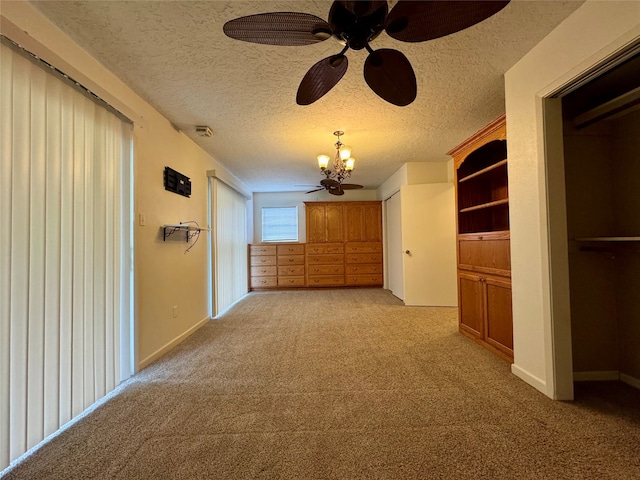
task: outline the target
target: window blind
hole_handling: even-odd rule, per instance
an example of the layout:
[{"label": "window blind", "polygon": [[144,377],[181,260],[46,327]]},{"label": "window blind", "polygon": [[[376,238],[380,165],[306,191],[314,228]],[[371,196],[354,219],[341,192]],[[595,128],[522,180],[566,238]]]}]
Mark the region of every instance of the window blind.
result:
[{"label": "window blind", "polygon": [[216,178],[212,178],[213,186],[214,238],[214,284],[213,288],[214,302],[214,316],[222,312],[248,292],[247,267],[247,214],[246,199],[232,188]]},{"label": "window blind", "polygon": [[0,263],[0,470],[107,393],[131,374],[130,356],[131,200],[131,125],[99,105],[53,73],[51,69],[17,51],[2,40],[0,63]]},{"label": "window blind", "polygon": [[262,242],[285,241],[298,242],[298,210],[295,205],[294,207],[262,207]]}]

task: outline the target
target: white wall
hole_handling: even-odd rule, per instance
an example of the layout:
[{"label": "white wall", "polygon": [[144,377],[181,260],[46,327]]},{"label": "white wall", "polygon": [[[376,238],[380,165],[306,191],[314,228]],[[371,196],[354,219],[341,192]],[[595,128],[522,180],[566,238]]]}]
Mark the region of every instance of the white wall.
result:
[{"label": "white wall", "polygon": [[409,162],[404,164],[395,172],[377,189],[377,196],[379,200],[385,200],[395,193],[399,191],[402,186],[449,182],[453,183],[453,160],[446,162]]},{"label": "white wall", "polygon": [[253,193],[253,239],[252,243],[260,243],[262,238],[262,207],[298,207],[298,241],[302,243],[306,242],[306,219],[304,202],[312,202],[319,201],[323,202],[336,201],[371,201],[376,199],[376,190],[352,190],[346,191],[344,195],[340,196],[332,195],[324,190],[310,194],[302,192]]},{"label": "white wall", "polygon": [[[162,242],[161,224],[193,220],[203,226],[207,225],[208,196],[206,170],[215,169],[218,177],[245,188],[243,184],[185,135],[175,130],[167,120],[26,2],[2,2],[1,19],[2,33],[77,80],[134,121],[134,186],[135,214],[144,213],[147,226],[135,225],[135,302],[137,326],[137,365],[143,367],[158,357],[208,319],[208,284],[207,239],[204,234],[198,243],[188,254],[184,254],[187,244],[183,241]],[[188,198],[165,191],[163,185],[163,171],[165,166],[169,166],[190,177],[192,182],[192,197]],[[178,318],[173,318],[171,308],[178,305]]]},{"label": "white wall", "polygon": [[[572,397],[571,368],[570,321],[568,316],[566,283],[563,278],[561,263],[567,259],[561,248],[557,257],[551,255],[556,244],[548,229],[549,221],[562,216],[563,201],[557,191],[548,189],[547,170],[555,173],[556,163],[549,160],[563,156],[554,145],[544,143],[545,132],[543,99],[581,76],[591,68],[640,37],[640,1],[602,1],[588,0],[506,73],[506,112],[508,139],[511,240],[514,329],[514,373],[550,397],[559,399]],[[552,257],[559,276],[551,289]],[[550,194],[550,208],[547,200]]]}]

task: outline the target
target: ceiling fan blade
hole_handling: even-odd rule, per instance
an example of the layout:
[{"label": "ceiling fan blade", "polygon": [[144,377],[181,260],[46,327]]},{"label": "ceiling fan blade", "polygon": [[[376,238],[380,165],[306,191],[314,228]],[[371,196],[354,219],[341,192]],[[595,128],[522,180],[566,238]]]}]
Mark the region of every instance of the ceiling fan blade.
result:
[{"label": "ceiling fan blade", "polygon": [[297,92],[296,101],[298,105],[309,105],[323,96],[333,88],[337,84],[347,71],[348,65],[348,60],[346,56],[338,54],[326,58],[314,64],[305,75],[300,84]]},{"label": "ceiling fan blade", "polygon": [[415,100],[417,93],[417,86],[415,74],[411,65],[406,57],[401,52],[391,49],[381,49],[371,52],[365,61],[364,70],[364,76],[367,83],[376,94],[385,100],[397,106],[407,106]]},{"label": "ceiling fan blade", "polygon": [[324,187],[320,187],[320,188],[313,190],[305,192],[307,194],[312,193],[326,189]]},{"label": "ceiling fan blade", "polygon": [[341,189],[343,188],[335,188],[337,189],[332,189],[328,190],[329,193],[333,195],[339,195],[337,196],[344,195],[344,190]]},{"label": "ceiling fan blade", "polygon": [[344,183],[340,187],[344,190],[351,190],[360,189],[364,188],[363,185]]},{"label": "ceiling fan blade", "polygon": [[320,183],[323,187],[328,189],[333,188],[338,188],[340,187],[340,183],[336,180],[327,178],[320,181]]},{"label": "ceiling fan blade", "polygon": [[388,15],[385,29],[390,36],[398,40],[408,42],[420,42],[434,39],[454,33],[476,24],[495,14],[506,6],[510,0],[496,1],[491,0],[479,1],[458,0],[454,1],[421,1],[399,0]]},{"label": "ceiling fan blade", "polygon": [[332,30],[329,24],[317,16],[305,13],[289,12],[273,12],[246,16],[226,22],[223,27],[224,33],[231,38],[253,43],[283,46],[300,46],[318,43],[332,36]]}]

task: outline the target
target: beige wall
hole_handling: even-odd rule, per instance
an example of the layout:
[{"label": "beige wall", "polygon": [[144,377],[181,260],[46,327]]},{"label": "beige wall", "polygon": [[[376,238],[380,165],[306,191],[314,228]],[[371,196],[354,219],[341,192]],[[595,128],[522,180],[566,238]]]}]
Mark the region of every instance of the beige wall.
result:
[{"label": "beige wall", "polygon": [[[188,243],[174,239],[163,243],[161,228],[162,224],[193,220],[203,226],[207,226],[207,170],[215,169],[217,175],[233,184],[245,186],[181,132],[175,130],[168,121],[26,2],[3,2],[1,11],[2,33],[74,78],[134,121],[134,195],[136,220],[142,212],[146,218],[146,226],[139,226],[137,220],[135,230],[135,297],[137,344],[137,366],[145,366],[208,319],[208,292],[207,237],[203,234],[199,242],[188,254],[183,254]],[[165,191],[163,187],[163,168],[169,166],[190,177],[192,182],[192,197],[188,198]],[[178,317],[173,319],[172,308],[178,306]]]},{"label": "beige wall", "polygon": [[[562,159],[561,142],[544,141],[546,128],[551,133],[547,108],[552,106],[542,100],[581,76],[591,68],[640,37],[640,1],[601,1],[589,0],[570,16],[505,74],[507,130],[508,134],[510,208],[514,329],[514,373],[552,398],[572,398],[571,334],[568,301],[566,234],[557,236],[547,226],[557,218],[562,222],[565,192],[552,188],[557,174],[557,158]],[[548,179],[547,171],[552,172]]]}]

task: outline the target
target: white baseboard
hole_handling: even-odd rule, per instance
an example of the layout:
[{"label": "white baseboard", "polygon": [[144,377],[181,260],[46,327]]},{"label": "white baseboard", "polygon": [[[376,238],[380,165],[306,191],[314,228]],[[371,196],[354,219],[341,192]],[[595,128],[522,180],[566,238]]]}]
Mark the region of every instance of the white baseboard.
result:
[{"label": "white baseboard", "polygon": [[615,381],[620,380],[620,371],[584,371],[580,372],[573,372],[573,379],[578,382],[583,381]]},{"label": "white baseboard", "polygon": [[637,389],[640,389],[640,379],[631,376],[623,373],[620,373],[620,381],[621,381]]},{"label": "white baseboard", "polygon": [[591,372],[574,372],[573,377],[575,381],[621,381],[635,388],[640,389],[640,379],[636,378],[624,373],[617,371],[593,371]]},{"label": "white baseboard", "polygon": [[207,316],[183,333],[141,361],[140,361],[136,371],[140,371],[148,366],[187,338],[200,328],[210,321],[210,317]]}]

